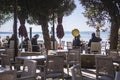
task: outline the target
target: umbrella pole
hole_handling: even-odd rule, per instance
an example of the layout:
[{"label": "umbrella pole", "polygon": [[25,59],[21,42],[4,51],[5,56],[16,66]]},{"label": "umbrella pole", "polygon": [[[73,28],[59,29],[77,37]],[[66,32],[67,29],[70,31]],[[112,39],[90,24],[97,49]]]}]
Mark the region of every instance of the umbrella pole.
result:
[{"label": "umbrella pole", "polygon": [[61,39],[59,39],[59,43],[61,47]]},{"label": "umbrella pole", "polygon": [[54,11],[53,13],[53,50],[55,50],[55,33],[54,26],[55,28],[54,23]]},{"label": "umbrella pole", "polygon": [[30,27],[30,41],[32,38],[32,27]]},{"label": "umbrella pole", "polygon": [[23,37],[21,37],[21,52],[23,48]]}]

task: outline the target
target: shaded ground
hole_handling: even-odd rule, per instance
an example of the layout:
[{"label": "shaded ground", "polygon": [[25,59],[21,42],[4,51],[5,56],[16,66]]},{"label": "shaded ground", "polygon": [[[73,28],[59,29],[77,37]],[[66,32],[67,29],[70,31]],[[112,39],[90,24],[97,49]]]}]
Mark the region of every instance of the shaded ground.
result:
[{"label": "shaded ground", "polygon": [[[82,69],[83,80],[96,80],[96,74],[95,71],[96,73],[95,69]],[[64,80],[72,80],[71,75],[71,73],[69,77],[68,76],[64,78],[66,79]],[[53,79],[56,80],[63,80],[61,79]],[[54,80],[52,79],[46,79],[49,80]],[[66,70],[65,68],[65,72],[66,74]],[[40,80],[39,78],[38,80]]]}]

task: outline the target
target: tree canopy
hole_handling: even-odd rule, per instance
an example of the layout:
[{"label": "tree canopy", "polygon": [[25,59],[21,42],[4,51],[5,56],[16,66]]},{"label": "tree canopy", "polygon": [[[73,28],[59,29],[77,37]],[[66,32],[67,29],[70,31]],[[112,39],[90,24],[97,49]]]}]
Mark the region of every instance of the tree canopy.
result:
[{"label": "tree canopy", "polygon": [[101,25],[99,27],[105,26],[104,25],[106,20],[110,22],[111,23],[110,30],[111,30],[110,33],[110,48],[115,49],[117,48],[118,40],[118,32],[120,25],[120,20],[119,22],[120,16],[120,0],[108,0],[110,1],[104,0],[80,0],[82,5],[84,6],[85,10],[84,14],[86,18],[87,17],[88,18],[88,22],[87,23],[91,26],[96,26],[96,24],[97,24]]},{"label": "tree canopy", "polygon": [[[59,16],[70,15],[75,8],[77,6],[74,4],[74,0],[16,0],[17,2],[17,15],[20,22],[24,21],[28,21],[28,23],[32,24],[41,25],[43,34],[43,38],[45,42],[45,46],[48,47],[47,45],[50,44],[49,33],[48,26],[49,28],[48,23],[49,22],[53,20],[57,20],[55,19]],[[14,12],[14,0],[1,0],[0,3],[1,4],[0,7],[0,14],[2,14],[2,11],[4,15],[3,14],[4,18],[1,19],[2,20],[8,20],[7,19],[3,19],[6,17],[5,16],[8,16],[8,14],[13,14]],[[53,15],[54,12],[54,17]],[[5,14],[6,12],[7,14]]]}]

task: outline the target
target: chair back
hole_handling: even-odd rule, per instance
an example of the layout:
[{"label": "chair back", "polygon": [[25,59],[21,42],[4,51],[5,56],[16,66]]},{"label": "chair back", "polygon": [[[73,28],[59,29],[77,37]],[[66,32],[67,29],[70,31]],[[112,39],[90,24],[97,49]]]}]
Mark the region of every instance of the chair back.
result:
[{"label": "chair back", "polygon": [[49,55],[47,59],[47,73],[52,72],[63,72],[64,58],[62,56],[58,56],[50,55],[52,56]]},{"label": "chair back", "polygon": [[17,80],[16,70],[7,70],[9,71],[1,72],[0,75],[0,80]]},{"label": "chair back", "polygon": [[43,40],[39,40],[37,41],[40,46],[39,45],[40,49],[42,48],[45,48],[44,41]]},{"label": "chair back", "polygon": [[80,48],[78,49],[70,49],[68,50],[67,59],[68,64],[69,63],[76,64],[80,64],[81,62],[81,57],[80,50],[81,52]]},{"label": "chair back", "polygon": [[[55,49],[57,49],[58,45],[57,41],[54,42]],[[51,49],[53,49],[53,41],[51,41]]]},{"label": "chair back", "polygon": [[73,47],[72,46],[72,42],[66,42],[67,45],[67,49],[72,49]]},{"label": "chair back", "polygon": [[[96,80],[99,80],[100,78],[104,78],[102,79],[107,78],[107,80],[114,80],[115,76],[115,73],[112,59],[111,57],[103,56],[99,57],[101,56],[97,56],[96,59]],[[103,76],[105,77],[102,77]]]},{"label": "chair back", "polygon": [[23,66],[23,70],[21,76],[22,77],[27,77],[28,76],[35,77],[36,73],[37,62],[34,60],[25,60]]},{"label": "chair back", "polygon": [[91,42],[90,53],[93,54],[91,53],[97,54],[95,53],[100,54],[101,54],[101,43],[99,42]]},{"label": "chair back", "polygon": [[65,45],[65,41],[62,41],[61,44],[61,45],[64,50]]},{"label": "chair back", "polygon": [[[12,40],[11,39],[9,47],[10,49],[14,49],[14,46],[15,42],[16,41]],[[19,42],[20,41],[17,41],[17,48],[19,45],[18,46]]]},{"label": "chair back", "polygon": [[81,66],[78,64],[74,65],[71,67],[72,80],[83,80],[81,70]]},{"label": "chair back", "polygon": [[28,41],[28,51],[31,52],[32,52],[32,45],[31,41]]},{"label": "chair back", "polygon": [[10,57],[6,55],[0,55],[1,59],[1,66],[7,68],[12,69],[11,60],[10,62]]},{"label": "chair back", "polygon": [[45,78],[61,78],[62,77],[63,79],[64,75],[64,70],[63,72],[64,66],[64,57],[63,56],[49,55],[47,58],[46,64],[46,68],[44,74],[45,72],[45,77],[44,75],[45,80],[47,79]]},{"label": "chair back", "polygon": [[14,49],[14,40],[12,40],[11,39],[9,48]]},{"label": "chair back", "polygon": [[80,50],[81,52],[80,48],[78,49],[79,48],[75,49],[70,49],[69,48],[68,53],[66,57],[66,62],[67,68],[67,72],[69,75],[69,69],[70,65],[74,65],[79,64],[81,68],[81,57]]},{"label": "chair back", "polygon": [[14,57],[14,47],[13,49],[11,48],[7,48],[6,51],[6,55],[8,55],[12,60]]},{"label": "chair back", "polygon": [[111,57],[112,59],[116,59],[120,57],[118,52],[120,51],[116,49],[109,49],[107,53],[107,56]]}]

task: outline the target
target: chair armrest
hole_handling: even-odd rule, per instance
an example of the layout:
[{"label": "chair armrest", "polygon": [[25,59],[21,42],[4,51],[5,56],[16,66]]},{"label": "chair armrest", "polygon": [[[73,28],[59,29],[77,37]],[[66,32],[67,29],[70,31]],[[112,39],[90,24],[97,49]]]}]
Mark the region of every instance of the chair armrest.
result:
[{"label": "chair armrest", "polygon": [[71,70],[73,70],[78,67],[80,67],[80,65],[78,64],[74,65],[71,67]]}]

